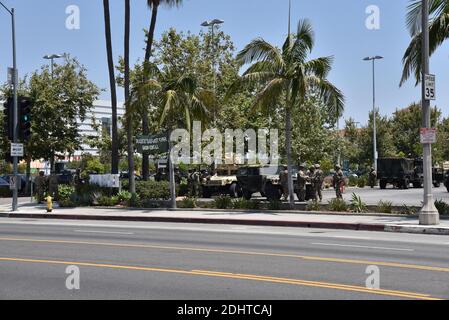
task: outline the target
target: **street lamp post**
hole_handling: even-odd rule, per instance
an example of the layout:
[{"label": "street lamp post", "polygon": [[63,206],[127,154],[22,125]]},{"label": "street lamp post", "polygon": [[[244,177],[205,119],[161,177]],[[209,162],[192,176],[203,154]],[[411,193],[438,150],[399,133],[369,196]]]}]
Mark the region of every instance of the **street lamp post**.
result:
[{"label": "street lamp post", "polygon": [[[12,31],[12,38],[13,60],[13,102],[14,106],[13,115],[13,143],[18,143],[18,75],[16,55],[16,46],[15,23],[15,12],[14,8],[8,9],[0,0],[0,5],[11,15]],[[18,207],[18,198],[19,180],[17,179],[18,175],[18,157],[13,157],[13,173],[16,184],[14,187],[13,191],[12,212],[17,211]]]},{"label": "street lamp post", "polygon": [[[432,192],[432,146],[429,142],[422,145],[424,155],[423,159],[424,183],[424,204],[419,216],[420,224],[423,225],[439,225],[439,214],[434,204]],[[430,101],[426,99],[425,87],[425,78],[429,73],[429,24],[429,4],[428,0],[422,0],[422,82],[421,80],[422,87],[422,101],[423,117],[422,122],[424,128],[431,128]]]},{"label": "street lamp post", "polygon": [[[206,27],[210,27],[211,31],[211,41],[213,45],[214,43],[214,38],[215,34],[214,30],[216,25],[219,25],[224,23],[224,21],[219,19],[215,19],[210,21],[206,21],[201,24],[201,26]],[[215,48],[212,48],[213,54],[212,62],[213,72],[213,88],[215,95],[216,93],[216,57]],[[216,119],[216,110],[214,110],[214,123]]]},{"label": "street lamp post", "polygon": [[376,100],[375,71],[375,61],[383,59],[383,57],[379,56],[375,56],[373,57],[367,57],[362,60],[367,61],[372,61],[372,65],[373,87],[373,141],[374,163],[374,168],[377,173],[378,168],[377,163],[378,158],[377,143],[377,115]]},{"label": "street lamp post", "polygon": [[57,54],[53,54],[51,55],[47,55],[43,57],[44,59],[51,60],[51,75],[53,79],[54,63],[54,59],[62,58],[66,56],[65,55]]}]

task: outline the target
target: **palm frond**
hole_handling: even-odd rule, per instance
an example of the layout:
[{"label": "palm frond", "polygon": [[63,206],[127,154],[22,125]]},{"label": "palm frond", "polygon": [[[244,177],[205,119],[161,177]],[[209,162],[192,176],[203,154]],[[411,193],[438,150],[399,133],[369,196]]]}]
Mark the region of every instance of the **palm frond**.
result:
[{"label": "palm frond", "polygon": [[313,74],[319,77],[326,78],[331,70],[334,59],[333,55],[326,57],[322,57],[315,59],[307,61],[304,65],[305,73],[308,74]]},{"label": "palm frond", "polygon": [[321,101],[325,104],[328,109],[329,114],[333,115],[338,118],[339,118],[343,115],[345,103],[345,98],[342,92],[334,85],[326,79],[313,76],[308,76],[306,80],[309,87],[310,91],[318,92],[318,95]]},{"label": "palm frond", "polygon": [[282,65],[283,62],[282,57],[280,50],[276,47],[267,42],[261,38],[259,38],[254,40],[243,49],[237,56],[237,60],[240,65],[250,64],[257,61],[270,61],[278,65]]},{"label": "palm frond", "polygon": [[270,81],[257,95],[253,104],[252,108],[251,108],[253,112],[257,110],[264,110],[276,105],[282,95],[284,94],[287,83],[286,79],[278,77]]},{"label": "palm frond", "polygon": [[159,123],[160,127],[164,123],[169,112],[174,108],[177,103],[178,98],[177,93],[176,91],[172,90],[167,90],[164,97],[163,102],[163,110]]}]

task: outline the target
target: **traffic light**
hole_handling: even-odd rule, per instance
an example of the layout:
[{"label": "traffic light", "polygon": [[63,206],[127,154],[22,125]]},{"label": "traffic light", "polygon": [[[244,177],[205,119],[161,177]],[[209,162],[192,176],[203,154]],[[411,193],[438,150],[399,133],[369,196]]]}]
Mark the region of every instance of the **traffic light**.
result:
[{"label": "traffic light", "polygon": [[32,103],[30,99],[25,97],[19,97],[18,105],[19,111],[19,119],[18,123],[19,127],[19,140],[23,142],[25,142],[29,141],[31,134],[31,115]]},{"label": "traffic light", "polygon": [[8,98],[6,102],[4,103],[3,116],[4,114],[3,119],[4,133],[8,140],[13,140],[13,120],[14,112],[13,114],[14,107],[14,103],[13,98]]}]

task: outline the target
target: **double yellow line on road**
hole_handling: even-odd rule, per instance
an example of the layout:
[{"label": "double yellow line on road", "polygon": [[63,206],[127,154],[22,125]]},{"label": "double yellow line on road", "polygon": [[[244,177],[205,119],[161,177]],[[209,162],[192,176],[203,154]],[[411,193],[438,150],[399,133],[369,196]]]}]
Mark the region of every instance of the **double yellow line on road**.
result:
[{"label": "double yellow line on road", "polygon": [[392,290],[376,289],[371,289],[363,287],[323,282],[310,281],[304,280],[275,277],[244,274],[238,274],[201,270],[183,271],[185,270],[165,269],[135,266],[103,264],[81,262],[67,261],[44,260],[17,258],[5,258],[0,257],[0,262],[9,262],[32,263],[43,264],[66,265],[72,265],[88,267],[143,271],[167,273],[186,275],[211,277],[262,282],[275,283],[331,289],[369,294],[380,295],[412,299],[425,300],[442,300],[429,296],[431,295],[409,292]]},{"label": "double yellow line on road", "polygon": [[34,239],[14,238],[0,238],[0,241],[23,242],[37,243],[60,244],[76,245],[97,246],[117,247],[128,248],[153,249],[160,250],[188,251],[192,252],[215,253],[256,256],[271,257],[275,257],[327,262],[363,265],[372,265],[425,271],[438,272],[444,272],[449,273],[449,268],[410,264],[406,264],[390,262],[361,260],[339,258],[335,258],[312,256],[297,255],[291,254],[244,251],[206,248],[192,248],[188,247],[166,246],[135,244],[112,243],[98,242],[75,241],[59,240]]}]

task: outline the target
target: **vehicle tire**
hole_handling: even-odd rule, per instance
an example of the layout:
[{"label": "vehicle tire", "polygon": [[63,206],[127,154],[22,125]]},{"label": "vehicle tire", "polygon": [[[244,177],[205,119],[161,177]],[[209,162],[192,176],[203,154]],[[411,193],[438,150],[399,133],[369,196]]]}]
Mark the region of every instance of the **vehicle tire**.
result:
[{"label": "vehicle tire", "polygon": [[404,190],[408,190],[409,189],[409,185],[410,183],[408,179],[406,179],[403,181],[403,185],[402,186]]},{"label": "vehicle tire", "polygon": [[229,193],[232,199],[233,198],[238,198],[240,197],[242,193],[238,184],[236,183],[234,183],[230,186]]},{"label": "vehicle tire", "polygon": [[380,188],[383,190],[385,190],[387,186],[387,182],[383,180],[381,180],[380,183]]},{"label": "vehicle tire", "polygon": [[417,189],[422,188],[422,184],[418,182],[414,182],[413,185],[414,188]]},{"label": "vehicle tire", "polygon": [[437,182],[436,182],[433,184],[435,188],[440,188],[441,187],[441,183]]}]

